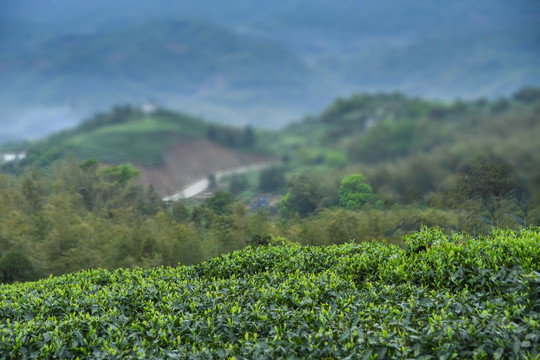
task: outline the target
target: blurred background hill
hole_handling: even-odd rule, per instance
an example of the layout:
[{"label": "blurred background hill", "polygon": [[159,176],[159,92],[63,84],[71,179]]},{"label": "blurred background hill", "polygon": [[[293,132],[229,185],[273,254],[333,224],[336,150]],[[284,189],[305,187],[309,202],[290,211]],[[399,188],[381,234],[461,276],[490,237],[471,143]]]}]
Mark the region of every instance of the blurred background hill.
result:
[{"label": "blurred background hill", "polygon": [[118,104],[140,104],[150,100],[164,106],[223,123],[270,128],[282,126],[308,113],[317,113],[335,98],[355,92],[393,91],[439,99],[446,99],[507,96],[523,86],[540,84],[540,6],[534,0],[502,1],[456,1],[444,4],[426,0],[355,1],[299,0],[265,2],[240,0],[218,1],[125,0],[112,2],[100,0],[90,2],[79,0],[2,0],[0,17],[0,142],[37,137],[80,123],[83,118]]},{"label": "blurred background hill", "polygon": [[464,231],[474,237],[491,233],[495,227],[519,229],[540,225],[540,10],[537,0],[489,0],[443,2],[430,0],[339,0],[227,0],[114,0],[0,0],[0,282],[20,281],[84,269],[191,264],[250,245],[283,244],[324,245],[381,239],[403,246],[403,237],[426,226],[440,226],[447,234]]}]

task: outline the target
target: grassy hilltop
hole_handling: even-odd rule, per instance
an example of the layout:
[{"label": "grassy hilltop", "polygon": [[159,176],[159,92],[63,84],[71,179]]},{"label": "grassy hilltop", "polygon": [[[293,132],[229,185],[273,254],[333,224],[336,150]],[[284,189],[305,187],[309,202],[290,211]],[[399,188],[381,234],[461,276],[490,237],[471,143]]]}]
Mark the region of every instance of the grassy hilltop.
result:
[{"label": "grassy hilltop", "polygon": [[[272,160],[273,156],[267,151],[256,146],[257,131],[248,126],[242,127],[227,126],[209,122],[199,117],[149,106],[153,110],[149,111],[129,105],[115,106],[108,112],[98,114],[78,126],[19,147],[26,150],[26,158],[21,162],[22,167],[36,166],[49,170],[55,162],[61,162],[71,155],[80,161],[94,159],[103,164],[116,165],[126,163],[131,163],[142,171],[142,178],[146,185],[151,184],[161,196],[170,195],[194,181],[219,171]],[[4,153],[14,151],[8,146],[3,146]],[[7,171],[13,164],[6,164]]]},{"label": "grassy hilltop", "polygon": [[[4,285],[0,286],[0,356],[7,358],[137,358],[141,359],[220,358],[341,358],[353,359],[402,358],[538,359],[540,330],[540,230],[533,228],[519,232],[496,230],[485,238],[471,239],[463,235],[448,238],[439,229],[425,229],[408,237],[409,251],[377,242],[324,247],[275,246],[251,248],[221,256],[195,266],[173,268],[100,270],[95,269],[23,284]],[[429,242],[434,243],[424,251],[414,251]]]},{"label": "grassy hilltop", "polygon": [[[138,108],[128,105],[114,107],[111,111],[97,115],[73,129],[67,130],[35,142],[28,147],[26,163],[47,166],[69,153],[80,159],[95,159],[103,163],[112,164],[118,164],[129,162],[148,168],[158,167],[163,164],[164,153],[170,148],[194,140],[207,139],[217,144],[225,143],[224,138],[228,137],[229,142],[226,146],[239,149],[250,149],[251,144],[243,142],[243,132],[252,130],[222,125],[212,124],[199,117],[161,109],[149,112],[145,112]],[[212,137],[212,132],[219,133]]]}]

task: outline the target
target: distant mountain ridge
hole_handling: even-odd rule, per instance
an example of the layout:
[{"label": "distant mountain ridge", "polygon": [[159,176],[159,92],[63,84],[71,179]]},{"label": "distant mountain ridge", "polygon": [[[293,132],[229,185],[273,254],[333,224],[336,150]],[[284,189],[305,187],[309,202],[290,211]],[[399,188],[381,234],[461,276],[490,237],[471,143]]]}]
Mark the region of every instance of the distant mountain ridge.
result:
[{"label": "distant mountain ridge", "polygon": [[[8,0],[0,17],[0,82],[9,86],[0,87],[0,122],[4,129],[0,142],[11,138],[43,135],[48,127],[52,131],[114,104],[128,103],[137,104],[152,97],[167,107],[185,110],[216,121],[270,127],[279,127],[307,113],[317,112],[334,98],[356,92],[399,91],[414,95],[445,99],[505,96],[524,85],[540,85],[540,7],[535,0],[507,1],[503,0],[455,1],[443,6],[430,0],[340,1],[339,6],[329,0],[305,0],[264,2],[203,0],[196,2],[164,0],[151,1],[133,0],[106,1],[56,0],[45,2],[34,0]],[[47,111],[57,114],[42,120],[44,129],[35,134],[25,134],[36,128],[36,114]],[[69,119],[64,119],[66,108],[70,109]]]},{"label": "distant mountain ridge", "polygon": [[[11,84],[11,90],[2,94],[16,103],[32,101],[48,103],[66,102],[72,97],[82,97],[86,103],[103,104],[109,99],[118,99],[126,101],[154,96],[160,97],[175,94],[196,97],[203,93],[248,89],[263,96],[270,96],[273,91],[285,92],[299,90],[306,81],[308,73],[307,68],[298,57],[272,43],[236,34],[228,30],[212,24],[190,20],[178,20],[145,23],[120,30],[103,32],[90,35],[68,35],[46,42],[38,49],[0,57],[3,70],[0,74],[0,78]],[[23,91],[29,84],[33,84],[31,92]]]}]

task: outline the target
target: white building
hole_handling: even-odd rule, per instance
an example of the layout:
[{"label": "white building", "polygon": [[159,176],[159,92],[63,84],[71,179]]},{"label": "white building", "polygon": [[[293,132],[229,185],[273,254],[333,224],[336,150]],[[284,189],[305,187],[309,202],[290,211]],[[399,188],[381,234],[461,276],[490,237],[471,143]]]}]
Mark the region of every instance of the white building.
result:
[{"label": "white building", "polygon": [[20,152],[22,153],[15,153],[1,154],[1,158],[3,161],[4,162],[11,162],[23,160],[26,156],[26,153]]}]

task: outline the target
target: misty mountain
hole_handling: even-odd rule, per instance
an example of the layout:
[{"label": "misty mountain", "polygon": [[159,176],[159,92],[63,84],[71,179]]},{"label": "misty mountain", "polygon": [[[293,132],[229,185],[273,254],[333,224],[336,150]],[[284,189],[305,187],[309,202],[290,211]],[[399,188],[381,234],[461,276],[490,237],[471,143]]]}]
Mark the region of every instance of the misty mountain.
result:
[{"label": "misty mountain", "polygon": [[[28,124],[25,128],[32,128],[33,123],[25,113],[35,114],[37,108],[48,108],[49,113],[71,113],[72,120],[58,117],[58,123],[76,122],[98,110],[120,103],[139,103],[152,98],[166,106],[187,111],[218,121],[272,127],[280,126],[307,113],[320,112],[322,104],[355,91],[402,91],[410,94],[447,99],[504,96],[523,86],[540,84],[540,6],[533,0],[504,1],[500,0],[458,1],[442,4],[430,0],[342,1],[337,4],[328,0],[286,0],[270,2],[239,0],[223,2],[215,0],[188,1],[154,0],[85,1],[79,0],[4,0],[0,17],[0,83],[9,85],[0,88],[0,106],[3,122]],[[7,131],[14,135],[23,133],[11,126]]]},{"label": "misty mountain", "polygon": [[[33,91],[29,93],[21,91],[12,95],[17,102],[34,97],[36,101],[55,102],[80,94],[88,99],[103,97],[123,98],[127,95],[143,96],[153,93],[185,93],[193,95],[208,88],[218,87],[267,91],[286,91],[306,83],[307,69],[300,59],[282,48],[270,42],[239,35],[214,25],[189,20],[151,22],[116,31],[109,31],[91,35],[68,35],[47,42],[34,51],[27,51],[20,55],[4,57],[4,74],[15,88],[23,88],[32,84]],[[55,92],[46,91],[55,86]]]},{"label": "misty mountain", "polygon": [[[65,35],[43,43],[38,47],[0,55],[0,81],[11,86],[0,89],[0,104],[5,111],[18,106],[25,108],[41,107],[58,108],[57,113],[65,113],[65,106],[80,114],[90,114],[97,109],[106,108],[119,103],[140,103],[154,98],[171,106],[186,103],[231,103],[237,107],[250,103],[269,103],[287,98],[289,104],[302,103],[301,95],[308,91],[311,75],[308,67],[301,58],[280,46],[267,40],[234,33],[226,28],[205,22],[189,20],[147,22],[120,29],[103,31],[95,34],[83,34]],[[218,114],[213,116],[234,122],[232,116]]]}]

